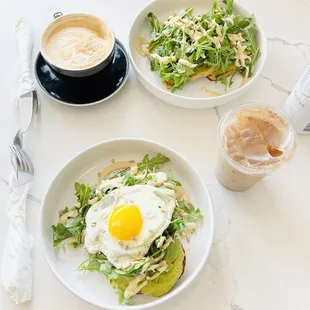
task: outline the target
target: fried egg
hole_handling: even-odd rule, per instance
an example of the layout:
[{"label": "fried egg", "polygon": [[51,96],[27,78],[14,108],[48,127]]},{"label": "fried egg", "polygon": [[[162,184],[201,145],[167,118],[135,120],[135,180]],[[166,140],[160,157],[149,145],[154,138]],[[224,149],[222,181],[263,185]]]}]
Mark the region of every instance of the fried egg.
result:
[{"label": "fried egg", "polygon": [[134,186],[124,186],[116,189],[90,208],[86,216],[86,224],[85,247],[90,254],[101,252],[106,256],[110,263],[119,269],[124,269],[134,264],[145,256],[154,240],[163,234],[164,230],[169,226],[176,203],[174,190],[159,188],[149,185],[136,185]]}]

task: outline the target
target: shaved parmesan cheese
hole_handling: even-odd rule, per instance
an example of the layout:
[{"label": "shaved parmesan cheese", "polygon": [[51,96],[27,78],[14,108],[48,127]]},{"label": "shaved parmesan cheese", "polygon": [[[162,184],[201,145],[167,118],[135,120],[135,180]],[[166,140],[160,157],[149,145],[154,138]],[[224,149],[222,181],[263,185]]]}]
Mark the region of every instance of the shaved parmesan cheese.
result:
[{"label": "shaved parmesan cheese", "polygon": [[164,30],[162,32],[164,36],[169,36],[170,33],[168,32],[170,31]]},{"label": "shaved parmesan cheese", "polygon": [[233,26],[234,24],[234,20],[230,17],[228,17],[224,20],[227,22],[230,22]]},{"label": "shaved parmesan cheese", "polygon": [[235,65],[238,67],[246,67],[245,62],[246,59],[252,60],[250,59],[252,58],[245,53],[246,46],[242,46],[240,41],[238,41],[236,45],[236,48],[234,48],[236,54],[236,58]]},{"label": "shaved parmesan cheese", "polygon": [[184,59],[179,59],[179,63],[183,65],[193,69],[194,68],[198,65],[196,64],[194,64]]},{"label": "shaved parmesan cheese", "polygon": [[159,55],[155,53],[154,54],[150,54],[150,56],[154,59],[158,60],[161,64],[168,64],[172,62],[176,61],[176,57],[174,56],[166,56],[162,57]]},{"label": "shaved parmesan cheese", "polygon": [[246,40],[243,38],[241,33],[237,34],[228,34],[228,36],[229,40],[234,44],[232,45],[237,45],[235,44],[239,41],[242,42]]}]

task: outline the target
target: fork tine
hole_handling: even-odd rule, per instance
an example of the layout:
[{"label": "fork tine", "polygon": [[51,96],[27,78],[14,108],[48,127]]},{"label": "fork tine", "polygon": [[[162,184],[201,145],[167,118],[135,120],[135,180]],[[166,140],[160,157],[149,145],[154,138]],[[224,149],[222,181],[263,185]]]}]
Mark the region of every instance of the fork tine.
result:
[{"label": "fork tine", "polygon": [[21,167],[20,167],[22,171],[27,172],[28,169],[27,168],[26,163],[25,156],[23,151],[17,147],[16,148],[13,144],[13,148],[15,149],[21,165]]},{"label": "fork tine", "polygon": [[29,173],[34,174],[34,168],[31,160],[29,156],[25,151],[21,150],[22,154],[23,153],[25,160],[26,165],[27,163]]},{"label": "fork tine", "polygon": [[10,145],[10,148],[14,155],[18,166],[19,168],[19,170],[24,170],[24,167],[21,156],[17,149],[13,144],[11,147]]},{"label": "fork tine", "polygon": [[14,150],[10,144],[9,148],[10,146],[11,154],[11,163],[15,171],[16,175],[17,177],[18,175],[18,171],[20,168],[20,162]]},{"label": "fork tine", "polygon": [[19,129],[16,134],[13,141],[13,145],[18,147],[21,148],[22,148],[22,134],[20,129]]},{"label": "fork tine", "polygon": [[10,148],[12,152],[11,159],[12,164],[14,168],[18,181],[23,185],[32,182],[34,177],[34,168],[31,160],[26,152],[25,152],[17,146],[11,144]]},{"label": "fork tine", "polygon": [[34,174],[34,168],[32,162],[30,158],[26,152],[24,152],[25,160],[25,164],[26,164],[28,168],[28,172],[31,174]]},{"label": "fork tine", "polygon": [[21,164],[21,169],[25,172],[29,173],[33,175],[34,173],[34,168],[31,160],[27,153],[21,149],[18,148],[13,145],[14,146],[12,146],[15,151],[18,155],[17,155]]}]

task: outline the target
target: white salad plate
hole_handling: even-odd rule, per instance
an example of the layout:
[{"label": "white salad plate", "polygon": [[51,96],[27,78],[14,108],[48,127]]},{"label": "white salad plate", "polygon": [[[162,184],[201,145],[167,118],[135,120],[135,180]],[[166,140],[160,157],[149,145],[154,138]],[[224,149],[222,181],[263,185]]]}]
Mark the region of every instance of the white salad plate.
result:
[{"label": "white salad plate", "polygon": [[[45,256],[50,267],[56,276],[63,284],[67,288],[77,296],[92,304],[105,309],[123,309],[128,308],[133,310],[149,308],[164,302],[186,289],[203,267],[206,261],[212,244],[214,224],[212,203],[208,190],[201,177],[188,161],[175,151],[165,146],[147,140],[131,139],[118,139],[103,142],[95,145],[83,151],[67,162],[57,174],[51,183],[43,199],[40,218],[40,230]],[[135,296],[133,306],[119,305],[117,295],[104,276],[95,271],[84,274],[76,270],[81,263],[88,258],[87,252],[82,247],[78,249],[60,249],[56,250],[53,248],[52,225],[58,222],[58,212],[68,206],[73,206],[76,202],[74,187],[74,182],[87,183],[94,185],[98,183],[97,173],[110,164],[112,159],[116,161],[131,160],[141,161],[145,154],[155,155],[161,153],[170,158],[171,162],[164,165],[163,172],[171,167],[176,177],[180,181],[195,207],[200,208],[204,215],[204,219],[198,226],[196,232],[191,236],[190,241],[183,241],[183,245],[186,252],[186,263],[185,272],[176,285],[169,293],[158,299],[148,296],[139,295]]]},{"label": "white salad plate", "polygon": [[[233,80],[233,85],[225,91],[225,86],[220,83],[211,82],[206,78],[202,78],[186,84],[182,90],[178,90],[173,93],[162,84],[158,73],[150,70],[149,59],[140,55],[136,48],[137,44],[137,40],[141,37],[147,40],[150,38],[151,30],[149,23],[146,17],[149,12],[155,13],[161,22],[167,20],[169,16],[179,12],[188,8],[193,8],[196,13],[200,12],[202,13],[210,11],[214,0],[155,0],[142,9],[135,19],[131,27],[129,38],[129,54],[132,65],[136,73],[138,79],[147,90],[160,99],[173,105],[185,108],[200,109],[209,108],[227,103],[238,98],[252,86],[262,70],[266,59],[267,51],[266,39],[262,28],[256,18],[252,20],[257,26],[256,40],[260,50],[260,57],[254,66],[252,75],[248,82],[242,86],[243,77],[236,75]],[[234,1],[233,11],[237,13],[242,17],[249,17],[253,14],[238,3]],[[211,92],[222,94],[217,96],[210,95]]]}]

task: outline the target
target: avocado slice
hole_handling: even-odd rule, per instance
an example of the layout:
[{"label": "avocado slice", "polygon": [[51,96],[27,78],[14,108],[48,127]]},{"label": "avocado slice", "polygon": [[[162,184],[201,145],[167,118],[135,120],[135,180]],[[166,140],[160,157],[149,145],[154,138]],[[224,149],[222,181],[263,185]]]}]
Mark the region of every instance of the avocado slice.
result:
[{"label": "avocado slice", "polygon": [[[186,258],[184,250],[180,241],[178,240],[175,242],[170,244],[168,248],[164,259],[168,265],[168,272],[164,272],[157,278],[149,282],[140,292],[142,294],[149,294],[155,297],[159,297],[164,295],[168,293],[175,285],[177,281],[182,275],[184,271]],[[122,275],[115,279],[110,279],[110,283],[114,288],[118,290],[125,291],[129,283],[135,278],[128,276]]]}]

